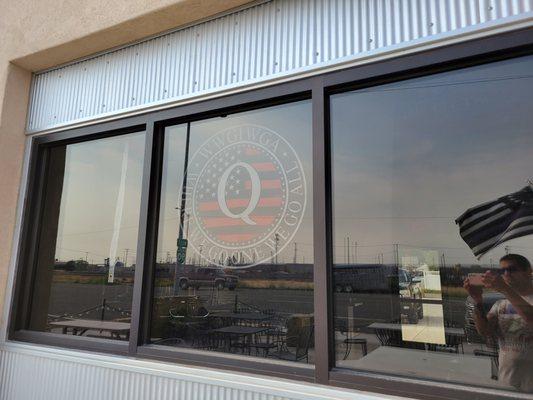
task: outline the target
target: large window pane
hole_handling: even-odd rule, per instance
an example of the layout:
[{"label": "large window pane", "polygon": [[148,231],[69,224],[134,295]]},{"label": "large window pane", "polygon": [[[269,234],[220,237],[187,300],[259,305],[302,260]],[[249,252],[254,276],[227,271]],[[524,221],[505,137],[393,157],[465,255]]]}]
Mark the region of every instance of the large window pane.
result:
[{"label": "large window pane", "polygon": [[132,297],[139,218],[145,134],[140,132],[123,136],[53,147],[50,151],[45,187],[44,203],[35,282],[30,317],[30,329],[35,330],[125,340],[129,337]]},{"label": "large window pane", "polygon": [[312,212],[311,104],[305,101],[169,127],[165,131],[164,157],[155,290],[154,294],[151,337],[153,343],[164,345],[243,354],[285,361],[313,362],[313,277]]},{"label": "large window pane", "polygon": [[[497,240],[533,232],[530,223],[533,206],[529,189],[480,208],[475,207],[519,191],[527,185],[533,174],[532,56],[370,88],[333,96],[331,102],[334,226],[334,278],[336,363],[338,367],[366,370],[529,392],[533,392],[533,290],[530,267],[518,256],[499,262],[502,255],[516,253],[533,261],[533,243],[530,234],[490,247]],[[470,273],[473,284],[486,271],[503,286],[476,283],[474,292],[482,292],[482,298],[469,296],[463,285]],[[485,246],[488,251],[476,258],[473,254]],[[470,208],[469,220],[458,218]]]}]

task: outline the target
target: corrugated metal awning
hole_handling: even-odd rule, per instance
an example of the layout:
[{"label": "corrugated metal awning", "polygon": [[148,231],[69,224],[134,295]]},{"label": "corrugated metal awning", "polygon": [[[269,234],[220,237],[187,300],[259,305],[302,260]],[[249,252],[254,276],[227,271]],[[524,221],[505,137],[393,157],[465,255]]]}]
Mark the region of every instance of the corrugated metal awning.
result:
[{"label": "corrugated metal awning", "polygon": [[533,24],[533,0],[422,0],[412,1],[378,0],[273,0],[206,22],[66,66],[36,74],[33,80],[27,127],[28,133],[52,130],[160,107],[164,107],[262,84],[266,84],[324,70],[417,50],[425,47],[445,44],[451,40],[464,40],[482,34],[491,34],[503,29],[513,29]]}]

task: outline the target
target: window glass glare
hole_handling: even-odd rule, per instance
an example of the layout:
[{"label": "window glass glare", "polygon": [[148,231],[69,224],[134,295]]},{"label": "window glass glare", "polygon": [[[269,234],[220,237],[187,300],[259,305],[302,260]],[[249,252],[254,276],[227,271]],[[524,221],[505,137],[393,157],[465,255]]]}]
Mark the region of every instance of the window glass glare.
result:
[{"label": "window glass glare", "polygon": [[260,357],[276,362],[314,363],[312,206],[311,103],[305,101],[169,127],[165,130],[165,141],[156,273],[151,330],[152,342],[156,344]]},{"label": "window glass glare", "polygon": [[136,133],[122,136],[51,148],[46,179],[41,233],[38,248],[36,276],[32,302],[29,327],[33,330],[120,340],[127,340],[129,336],[139,217],[145,134]]},{"label": "window glass glare", "polygon": [[335,357],[337,367],[373,371],[533,393],[533,288],[529,260],[533,260],[532,224],[533,194],[530,184],[533,172],[533,124],[531,96],[533,57],[515,59],[331,96],[331,113],[333,184],[333,284],[335,304]]}]

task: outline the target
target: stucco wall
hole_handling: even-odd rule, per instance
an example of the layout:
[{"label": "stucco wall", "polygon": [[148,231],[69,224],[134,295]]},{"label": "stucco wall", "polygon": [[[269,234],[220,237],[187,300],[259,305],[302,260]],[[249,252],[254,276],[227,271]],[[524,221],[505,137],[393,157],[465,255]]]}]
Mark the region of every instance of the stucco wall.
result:
[{"label": "stucco wall", "polygon": [[[24,131],[31,72],[51,67],[101,51],[132,42],[151,35],[200,20],[250,2],[250,0],[122,0],[111,2],[100,0],[81,1],[77,0],[54,1],[50,0],[0,0],[0,87],[0,315],[2,314],[11,252],[25,141]],[[6,315],[2,315],[0,326],[4,326]]]}]

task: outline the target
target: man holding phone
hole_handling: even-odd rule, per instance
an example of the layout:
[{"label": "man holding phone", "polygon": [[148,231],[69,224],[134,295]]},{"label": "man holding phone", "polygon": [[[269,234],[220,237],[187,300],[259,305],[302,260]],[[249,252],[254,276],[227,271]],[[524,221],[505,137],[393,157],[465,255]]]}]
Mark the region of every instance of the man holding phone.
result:
[{"label": "man holding phone", "polygon": [[[487,271],[481,276],[480,285],[471,277],[465,278],[464,287],[475,302],[474,320],[478,333],[490,340],[497,339],[499,347],[499,380],[524,392],[533,392],[533,294],[532,267],[527,258],[517,254],[508,254],[500,259],[500,269]],[[483,287],[500,293],[506,298],[497,301],[487,314],[483,308]]]}]

